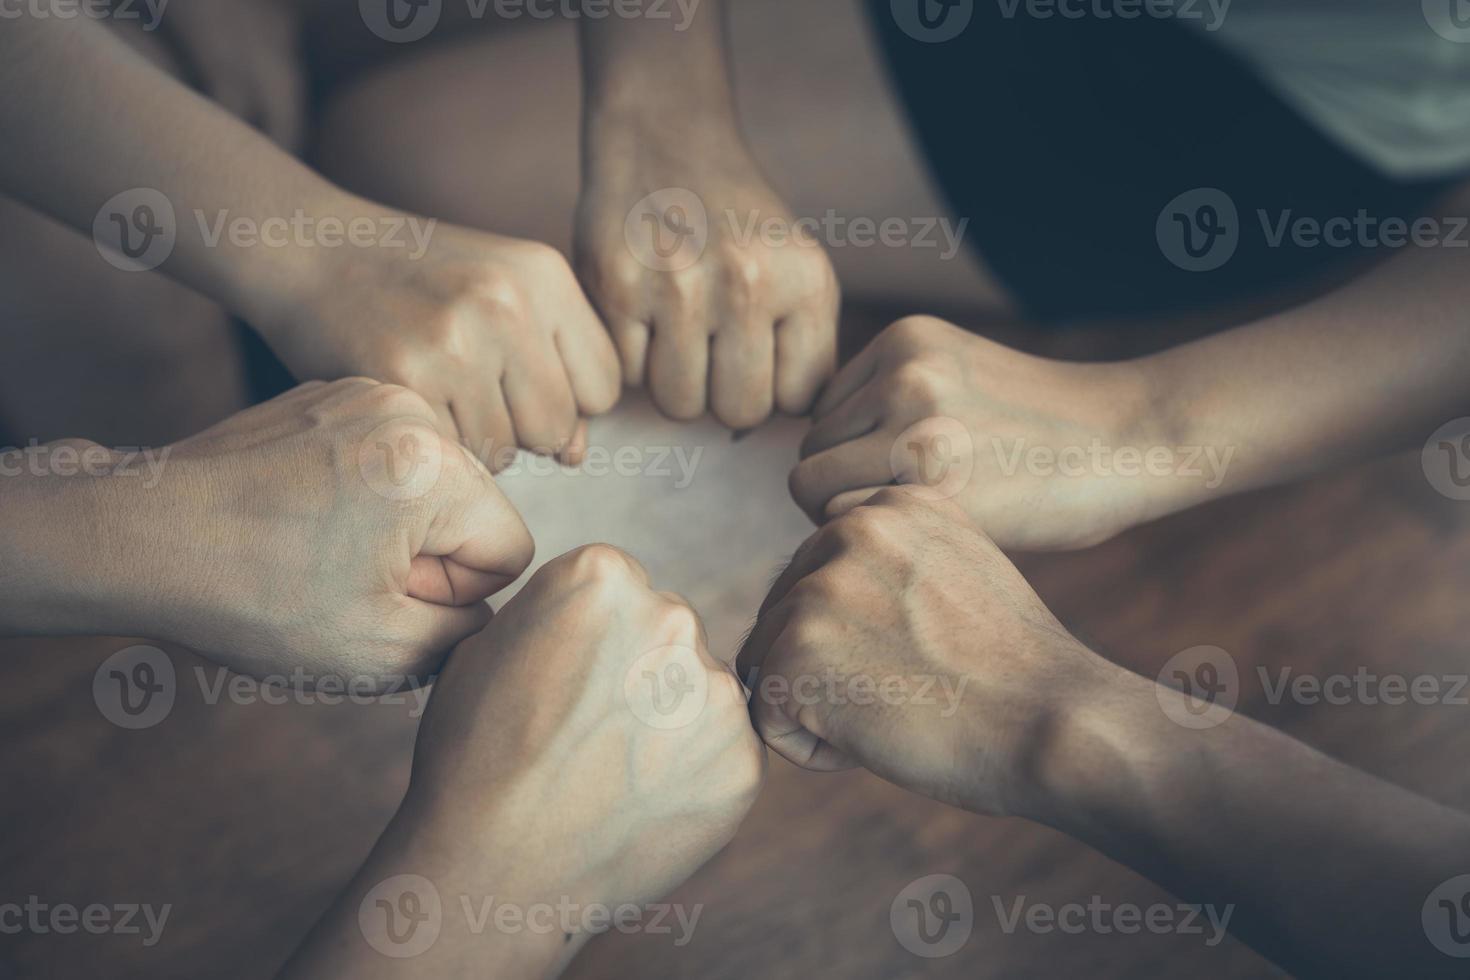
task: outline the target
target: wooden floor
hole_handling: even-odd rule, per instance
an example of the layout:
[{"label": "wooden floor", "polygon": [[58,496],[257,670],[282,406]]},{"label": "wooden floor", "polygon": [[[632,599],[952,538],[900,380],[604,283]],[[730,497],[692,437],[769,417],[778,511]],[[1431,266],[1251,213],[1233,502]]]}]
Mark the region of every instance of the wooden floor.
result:
[{"label": "wooden floor", "polygon": [[[7,641],[0,651],[0,901],[172,904],[162,941],[146,949],[138,936],[0,935],[0,970],[28,977],[268,978],[368,849],[404,789],[415,724],[405,706],[207,704],[193,670],[214,671],[185,651],[171,651],[179,678],[177,703],[164,723],[143,731],[120,730],[100,717],[91,693],[93,672],[123,641]],[[1201,643],[1225,647],[1241,663],[1248,711],[1356,765],[1451,805],[1470,808],[1470,707],[1272,707],[1251,665],[1291,665],[1301,672],[1465,673],[1470,620],[1470,505],[1441,498],[1423,479],[1416,453],[1289,488],[1224,502],[1144,528],[1089,553],[1024,560],[1021,565],[1061,619],[1098,649],[1150,677],[1175,652]],[[575,978],[828,978],[1151,977],[1236,978],[1280,975],[1251,952],[1230,940],[1210,949],[1198,936],[1005,934],[991,901],[1151,903],[1171,900],[1149,883],[1053,832],[1018,821],[981,819],[917,799],[864,774],[810,775],[774,760],[768,787],[735,842],[676,896],[705,906],[692,943],[677,949],[667,937],[610,935],[594,942],[570,972]],[[785,470],[800,428],[793,422],[730,447],[727,436],[699,428],[682,436],[711,446],[710,471],[665,504],[633,505],[649,488],[633,485],[625,498],[584,481],[567,489],[511,482],[547,557],[599,525],[631,537],[654,535],[641,549],[660,585],[688,592],[709,619],[715,644],[730,652],[776,560],[798,542],[805,528],[779,486],[734,494],[726,477]],[[889,904],[909,881],[940,872],[961,877],[976,900],[975,933],[957,954],[922,960],[902,948],[889,927]],[[602,431],[659,424],[635,406]],[[682,531],[686,517],[718,511],[721,520]],[[546,511],[574,500],[575,521]]]}]

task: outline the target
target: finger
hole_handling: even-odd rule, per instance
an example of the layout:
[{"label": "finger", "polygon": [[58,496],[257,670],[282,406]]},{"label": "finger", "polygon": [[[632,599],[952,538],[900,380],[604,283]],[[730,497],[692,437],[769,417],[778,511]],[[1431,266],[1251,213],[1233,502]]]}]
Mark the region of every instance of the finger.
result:
[{"label": "finger", "polygon": [[803,579],[819,570],[839,555],[841,547],[836,537],[819,530],[808,537],[797,550],[770,588],[757,615],[764,616],[787,598],[792,590]]},{"label": "finger", "polygon": [[568,378],[552,341],[548,338],[544,348],[535,356],[519,359],[508,368],[502,383],[518,445],[540,455],[556,456],[570,443],[578,423],[577,409]]},{"label": "finger", "polygon": [[[447,585],[454,604],[461,605],[483,600],[517,579],[534,558],[534,543],[524,521],[487,472],[463,456],[446,457],[442,478],[443,492],[437,497],[415,557],[440,557],[458,568],[445,567],[441,583],[423,561],[417,565],[417,579],[411,566],[411,580],[426,587]],[[445,593],[442,588],[422,596],[427,602],[442,599]]]},{"label": "finger", "polygon": [[882,486],[874,486],[840,493],[826,503],[824,515],[825,520],[830,521],[843,515],[854,508],[869,502],[873,496],[889,488]]},{"label": "finger", "polygon": [[566,446],[558,455],[557,460],[570,468],[580,466],[586,454],[589,442],[589,426],[586,419],[579,419],[573,433]]},{"label": "finger", "polygon": [[845,365],[839,369],[818,398],[812,413],[814,419],[819,420],[832,411],[848,397],[868,383],[876,374],[881,359],[876,337]]},{"label": "finger", "polygon": [[891,461],[892,438],[880,429],[805,459],[797,465],[790,475],[788,485],[793,498],[814,522],[820,522],[827,502],[840,493],[865,487],[888,485],[894,478]]},{"label": "finger", "polygon": [[810,706],[801,704],[796,694],[799,675],[793,676],[789,666],[796,661],[786,653],[787,630],[793,618],[784,608],[776,611],[778,625],[759,671],[744,671],[742,679],[752,686],[751,709],[752,725],[769,748],[796,766],[817,771],[836,771],[855,767],[856,762],[813,732],[815,713]]},{"label": "finger", "polygon": [[482,631],[494,616],[487,603],[480,602],[461,607],[433,604],[408,599],[402,615],[419,651],[413,670],[417,672],[416,679],[425,680],[438,672],[450,651],[463,640]]},{"label": "finger", "polygon": [[647,323],[633,320],[610,320],[609,330],[621,361],[623,383],[630,387],[642,387],[645,382],[651,331]]},{"label": "finger", "polygon": [[679,593],[665,590],[661,590],[654,593],[658,597],[668,603],[686,608],[694,613],[694,618],[697,628],[697,651],[706,657],[711,668],[726,669],[725,665],[718,662],[708,653],[709,647],[708,634],[703,620],[686,597]]},{"label": "finger", "polygon": [[498,472],[511,464],[515,458],[517,442],[509,408],[499,385],[494,383],[483,386],[462,385],[448,407],[449,414],[461,434],[460,441],[480,463],[492,472]]},{"label": "finger", "polygon": [[880,400],[872,396],[873,386],[865,386],[840,403],[836,408],[815,422],[800,445],[800,458],[805,459],[866,435],[877,429],[881,421],[882,405]]},{"label": "finger", "polygon": [[584,553],[594,549],[602,556],[614,556],[623,563],[636,582],[644,589],[650,589],[651,581],[647,571],[637,559],[622,549],[605,544],[593,543],[574,549],[547,562],[532,578],[526,589],[545,584],[560,577],[568,566],[573,566]]},{"label": "finger", "polygon": [[[575,324],[557,331],[554,341],[571,386],[578,410],[584,416],[602,415],[615,405],[621,393],[623,366],[619,360],[619,352],[608,332],[589,309],[578,315]],[[646,327],[644,332],[646,348]]]},{"label": "finger", "polygon": [[789,415],[802,415],[811,408],[823,385],[835,373],[837,354],[837,325],[835,315],[802,313],[792,314],[777,324],[775,335],[775,404],[780,411]]},{"label": "finger", "polygon": [[709,336],[703,316],[677,319],[661,319],[655,322],[648,360],[648,384],[653,400],[660,411],[670,418],[688,421],[699,417],[705,412],[709,351]]},{"label": "finger", "polygon": [[710,406],[716,418],[725,425],[738,430],[754,428],[769,418],[774,404],[775,340],[773,327],[768,319],[756,317],[718,330],[711,343],[710,368]]}]

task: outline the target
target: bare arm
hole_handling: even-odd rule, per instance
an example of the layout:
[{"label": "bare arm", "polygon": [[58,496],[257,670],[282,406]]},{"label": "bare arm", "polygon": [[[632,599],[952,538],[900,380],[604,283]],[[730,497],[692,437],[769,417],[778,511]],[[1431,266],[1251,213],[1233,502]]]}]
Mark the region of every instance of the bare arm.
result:
[{"label": "bare arm", "polygon": [[1452,877],[1470,872],[1470,817],[1337,762],[1267,726],[1237,714],[1215,729],[1193,730],[1177,725],[1160,711],[1159,698],[1184,706],[1185,696],[1120,670],[1108,687],[1065,713],[1040,769],[1049,788],[1033,815],[1135,869],[1186,900],[1233,912],[1227,928],[1271,959],[1301,977],[1461,976],[1464,963],[1433,946],[1422,915],[1434,925],[1462,912],[1440,908],[1430,894]]},{"label": "bare arm", "polygon": [[[1265,320],[1146,358],[1141,365],[1152,379],[1160,405],[1183,442],[1237,447],[1236,462],[1220,492],[1229,493],[1277,483],[1375,454],[1420,445],[1438,426],[1470,408],[1470,257],[1463,248],[1410,246],[1405,252],[1321,299]],[[1470,188],[1463,188],[1438,210],[1441,217],[1470,214]],[[1170,510],[1193,501],[1170,501]]]},{"label": "bare arm", "polygon": [[[1070,363],[1023,354],[932,317],[910,317],[891,325],[843,368],[819,398],[791,485],[796,501],[818,522],[841,513],[889,483],[923,484],[960,503],[996,542],[1006,549],[1045,550],[1087,547],[1134,526],[1217,497],[1285,481],[1387,451],[1420,445],[1441,425],[1470,410],[1470,280],[1465,249],[1414,247],[1335,292],[1270,318],[1151,356],[1118,363]],[[1470,213],[1470,190],[1445,204],[1445,213]],[[932,476],[925,459],[952,461]]]},{"label": "bare arm", "polygon": [[[581,419],[610,409],[620,393],[616,353],[563,256],[546,245],[459,228],[395,211],[344,193],[242,123],[144,61],[95,22],[24,17],[9,21],[0,35],[0,83],[11,96],[0,101],[0,132],[27,151],[0,158],[0,188],[81,231],[109,244],[163,242],[147,262],[248,319],[300,380],[365,376],[410,387],[429,400],[442,431],[468,444],[485,463],[504,468],[518,447],[574,458],[587,435]],[[177,231],[172,247],[154,232]]]},{"label": "bare arm", "polygon": [[[822,243],[798,234],[791,213],[764,177],[739,131],[723,29],[724,4],[707,1],[663,8],[668,16],[584,16],[580,25],[584,68],[583,185],[577,212],[576,251],[582,278],[618,345],[627,382],[647,385],[657,407],[673,418],[695,418],[707,410],[733,429],[754,427],[775,411],[804,414],[835,365],[838,286]],[[782,236],[754,233],[775,226]]]},{"label": "bare arm", "polygon": [[168,77],[93,20],[21,17],[9,20],[0,36],[0,84],[10,96],[0,101],[0,127],[11,146],[28,149],[0,155],[0,188],[88,235],[100,208],[119,192],[151,187],[173,203],[178,240],[163,269],[175,278],[257,322],[268,322],[313,286],[314,258],[295,249],[236,247],[228,235],[209,248],[194,213],[198,210],[210,222],[219,211],[260,222],[301,209],[346,217],[363,202],[354,202],[271,142],[215,104]]},{"label": "bare arm", "polygon": [[[1470,897],[1470,872],[1470,817],[1350,768],[1248,718],[1196,702],[1103,659],[1066,632],[996,546],[952,502],[927,503],[917,488],[890,489],[823,527],[804,545],[772,591],[739,661],[754,691],[753,720],[769,747],[794,763],[822,771],[860,765],[905,788],[977,813],[1019,815],[1056,827],[1126,863],[1189,901],[1210,905],[1221,924],[1300,976],[1463,976],[1465,962],[1450,953],[1470,953]],[[798,699],[801,677],[927,678],[933,690],[954,692],[951,705],[902,697]],[[1191,707],[1213,711],[1211,728],[1186,727]]]}]

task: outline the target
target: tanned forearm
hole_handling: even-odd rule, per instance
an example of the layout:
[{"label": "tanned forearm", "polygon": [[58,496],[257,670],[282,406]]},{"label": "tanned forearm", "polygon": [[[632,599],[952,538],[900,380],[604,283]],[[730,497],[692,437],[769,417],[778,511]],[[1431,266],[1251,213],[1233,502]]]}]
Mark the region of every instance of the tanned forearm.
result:
[{"label": "tanned forearm", "polygon": [[1427,900],[1439,884],[1470,871],[1470,817],[1341,764],[1275,730],[1235,713],[1217,727],[1197,730],[1177,725],[1161,706],[1171,702],[1184,714],[1185,696],[1118,669],[1117,682],[1088,705],[1066,713],[1043,766],[1047,792],[1036,816],[1146,875],[1184,899],[1231,911],[1229,930],[1295,974],[1302,977],[1463,976],[1463,960],[1450,958],[1430,943],[1420,916]]},{"label": "tanned forearm", "polygon": [[[1209,496],[1242,491],[1289,480],[1378,454],[1420,445],[1438,426],[1470,409],[1470,286],[1464,250],[1447,247],[1413,247],[1346,286],[1303,306],[1253,324],[1155,355],[1140,362],[1158,395],[1159,413],[1171,421],[1180,444],[1234,448],[1234,460],[1223,485]],[[1470,214],[1470,189],[1462,189],[1439,209],[1441,215]],[[1177,510],[1199,499],[1167,501],[1164,510]]]}]

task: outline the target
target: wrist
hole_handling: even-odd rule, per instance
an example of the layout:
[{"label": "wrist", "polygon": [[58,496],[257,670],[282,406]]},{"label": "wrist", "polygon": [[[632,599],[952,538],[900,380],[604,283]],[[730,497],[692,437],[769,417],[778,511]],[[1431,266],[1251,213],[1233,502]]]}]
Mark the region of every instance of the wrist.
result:
[{"label": "wrist", "polygon": [[432,954],[445,975],[555,976],[591,937],[575,912],[594,900],[584,890],[564,885],[546,863],[538,861],[527,844],[536,840],[534,828],[514,828],[479,810],[476,814],[486,822],[467,831],[425,807],[409,793],[358,876],[359,892],[396,875],[416,875],[431,883],[443,909],[441,931]]},{"label": "wrist", "polygon": [[216,251],[224,253],[222,301],[270,341],[280,334],[294,332],[341,287],[344,270],[362,264],[364,255],[374,259],[385,249],[354,245],[354,222],[372,221],[380,232],[384,217],[407,218],[388,208],[380,207],[324,183],[262,218],[243,247],[233,241],[227,226]]},{"label": "wrist", "polygon": [[1136,449],[1142,473],[1131,481],[1138,489],[1133,506],[1133,525],[1149,522],[1225,494],[1235,456],[1235,447],[1224,445],[1196,425],[1184,393],[1185,388],[1172,365],[1151,356],[1106,367],[1118,372],[1123,391],[1115,402],[1120,407],[1116,418],[1117,446]]},{"label": "wrist", "polygon": [[585,157],[588,161],[671,160],[709,161],[709,166],[718,166],[731,159],[743,162],[750,156],[733,110],[718,105],[650,100],[641,103],[589,106],[584,122]]},{"label": "wrist", "polygon": [[1162,756],[1176,749],[1187,733],[1165,718],[1155,693],[1156,683],[1100,658],[1099,678],[1084,695],[1071,699],[1056,713],[1048,737],[1038,745],[1034,760],[1034,793],[1022,815],[1090,843],[1099,840],[1120,813],[1144,805],[1159,788]]},{"label": "wrist", "polygon": [[139,561],[134,541],[159,531],[140,511],[135,501],[144,482],[154,485],[167,452],[122,454],[83,440],[63,440],[0,455],[0,481],[4,488],[4,512],[11,518],[2,529],[5,553],[16,557],[0,570],[0,592],[5,595],[3,618],[6,632],[51,635],[86,634],[142,635],[138,604],[147,597],[139,582],[148,578],[150,561]]}]

